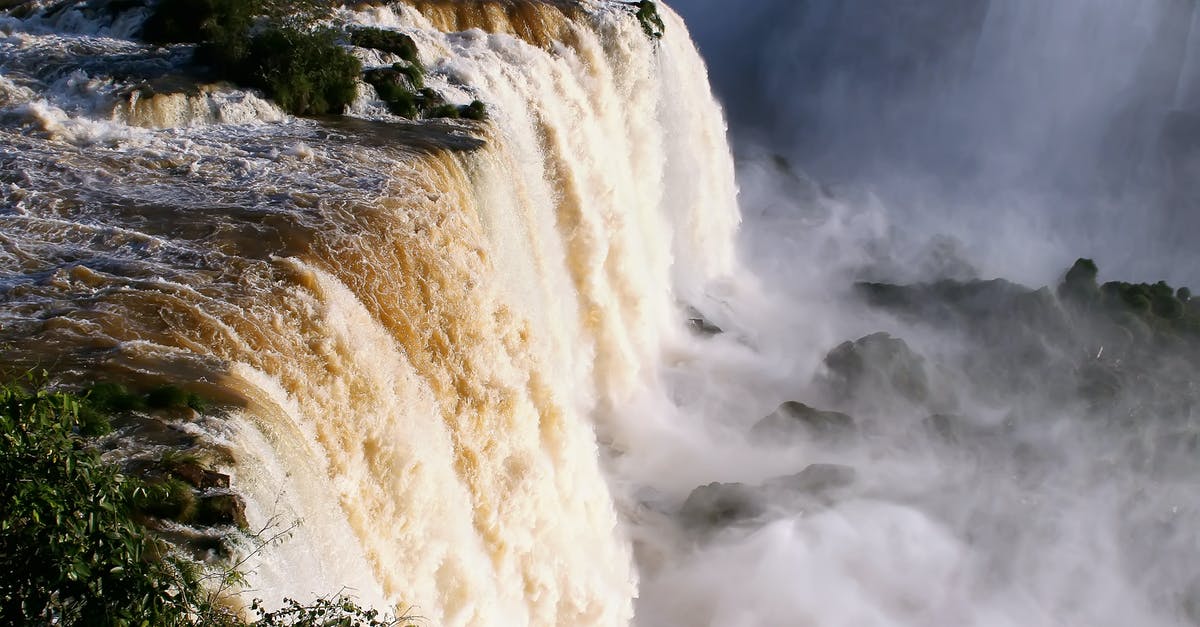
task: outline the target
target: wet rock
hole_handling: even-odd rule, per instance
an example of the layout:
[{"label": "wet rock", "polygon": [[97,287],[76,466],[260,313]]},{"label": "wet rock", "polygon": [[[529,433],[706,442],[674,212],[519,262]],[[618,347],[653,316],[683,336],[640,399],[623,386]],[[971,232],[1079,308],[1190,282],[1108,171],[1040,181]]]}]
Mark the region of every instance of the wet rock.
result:
[{"label": "wet rock", "polygon": [[201,497],[197,503],[193,519],[195,523],[208,526],[225,525],[232,525],[241,528],[248,528],[248,523],[245,512],[245,504],[239,496],[231,493],[220,493]]},{"label": "wet rock", "polygon": [[707,337],[715,336],[724,332],[722,328],[709,321],[703,314],[693,307],[687,307],[686,310],[688,327],[695,334]]},{"label": "wet rock", "polygon": [[694,489],[682,505],[679,514],[680,522],[687,528],[702,530],[722,527],[754,519],[764,514],[766,509],[761,488],[757,488],[740,483],[718,483],[714,482]]},{"label": "wet rock", "polygon": [[229,475],[206,469],[198,463],[189,461],[174,465],[168,472],[182,479],[194,487],[201,490],[214,489],[228,489],[230,485],[230,479]]},{"label": "wet rock", "polygon": [[903,340],[882,332],[841,344],[826,356],[824,363],[829,373],[828,384],[836,398],[847,400],[864,393],[871,394],[890,391],[914,403],[924,402],[931,395],[924,359],[912,351]]},{"label": "wet rock", "polygon": [[775,488],[799,493],[820,494],[839,488],[846,487],[854,483],[857,478],[857,472],[853,467],[836,464],[822,464],[811,464],[799,473],[770,480],[765,485],[769,488]]},{"label": "wet rock", "polygon": [[786,443],[801,438],[808,438],[825,441],[840,441],[850,437],[857,433],[857,427],[854,419],[845,413],[819,410],[797,401],[789,401],[784,403],[774,412],[757,423],[751,430],[751,437],[758,441],[782,441]]},{"label": "wet rock", "polygon": [[852,485],[858,476],[852,467],[834,464],[812,464],[796,474],[773,478],[760,485],[752,486],[742,483],[712,483],[694,489],[680,509],[678,516],[681,524],[690,530],[704,532],[765,520],[770,510],[787,511],[802,511],[811,507],[822,507],[828,505],[829,492]]},{"label": "wet rock", "polygon": [[724,333],[722,328],[702,318],[688,318],[689,328],[696,334],[709,337]]}]

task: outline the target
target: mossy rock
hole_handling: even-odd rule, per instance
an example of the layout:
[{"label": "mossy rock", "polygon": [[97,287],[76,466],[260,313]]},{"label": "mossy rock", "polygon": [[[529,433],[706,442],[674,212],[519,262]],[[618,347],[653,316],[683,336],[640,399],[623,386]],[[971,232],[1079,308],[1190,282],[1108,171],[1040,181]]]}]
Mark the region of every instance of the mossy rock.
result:
[{"label": "mossy rock", "polygon": [[199,396],[172,385],[165,385],[154,388],[145,395],[145,407],[152,409],[164,410],[173,409],[192,409],[199,412],[205,410],[205,403]]},{"label": "mossy rock", "polygon": [[766,513],[767,507],[760,489],[740,483],[713,483],[698,487],[691,492],[679,510],[679,518],[684,527],[695,530],[706,531],[732,524],[748,521],[759,517]]},{"label": "mossy rock", "polygon": [[201,525],[212,526],[229,525],[244,529],[248,527],[245,510],[245,502],[238,496],[231,493],[220,493],[201,497],[197,503],[195,511],[194,522]]},{"label": "mossy rock", "polygon": [[656,3],[651,0],[642,0],[636,4],[637,9],[635,14],[645,33],[649,38],[657,40],[662,38],[665,33],[665,26],[658,12]]},{"label": "mossy rock", "polygon": [[165,478],[149,484],[146,495],[138,505],[138,510],[142,513],[156,518],[170,520],[182,523],[188,523],[192,521],[198,510],[198,503],[196,494],[192,487],[177,478]]},{"label": "mossy rock", "polygon": [[421,67],[417,45],[409,35],[396,31],[370,27],[362,27],[351,30],[348,35],[349,40],[352,45],[359,47],[377,50],[382,52],[396,55],[418,69]]}]

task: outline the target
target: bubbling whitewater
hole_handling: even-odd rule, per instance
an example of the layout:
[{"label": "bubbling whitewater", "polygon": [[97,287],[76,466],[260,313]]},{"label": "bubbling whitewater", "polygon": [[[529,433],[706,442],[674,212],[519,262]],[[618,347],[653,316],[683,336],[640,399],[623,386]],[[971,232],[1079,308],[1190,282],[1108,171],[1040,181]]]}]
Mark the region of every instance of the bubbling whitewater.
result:
[{"label": "bubbling whitewater", "polygon": [[[637,577],[595,442],[635,396],[654,382],[664,343],[682,333],[680,299],[699,298],[709,282],[734,271],[733,234],[738,221],[732,166],[719,110],[708,90],[704,68],[680,20],[664,8],[668,36],[654,43],[622,5],[599,2],[568,8],[549,3],[481,2],[341,10],[341,20],[404,30],[416,38],[432,79],[449,94],[487,101],[492,122],[478,127],[432,124],[424,131],[375,120],[323,124],[288,118],[254,95],[218,87],[190,95],[144,98],[79,55],[144,58],[136,63],[172,67],[172,56],[124,41],[129,25],[98,25],[78,8],[5,21],[3,76],[4,326],[10,364],[39,364],[52,353],[56,369],[76,378],[190,376],[208,382],[207,393],[240,406],[218,438],[234,453],[234,484],[247,495],[252,526],[303,519],[292,540],[256,556],[251,584],[273,598],[329,593],[345,585],[369,603],[398,604],[438,625],[613,625],[630,620]],[[380,116],[367,92],[354,109],[363,118]],[[38,62],[48,49],[62,59],[61,69]]]}]

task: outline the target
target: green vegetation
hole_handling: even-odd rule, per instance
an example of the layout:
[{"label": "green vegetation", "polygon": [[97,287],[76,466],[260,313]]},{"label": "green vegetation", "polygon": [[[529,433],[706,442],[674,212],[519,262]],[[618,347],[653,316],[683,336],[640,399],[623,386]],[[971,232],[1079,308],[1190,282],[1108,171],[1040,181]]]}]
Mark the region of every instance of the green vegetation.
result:
[{"label": "green vegetation", "polygon": [[87,445],[79,412],[86,402],[74,395],[41,391],[28,393],[11,385],[0,389],[0,613],[22,624],[58,622],[69,625],[142,625],[145,620],[154,625],[183,625],[190,607],[175,600],[200,586],[194,567],[173,556],[134,519],[138,508],[152,497],[142,482],[122,475]]},{"label": "green vegetation", "polygon": [[1067,273],[1059,288],[1060,297],[1076,306],[1101,311],[1115,320],[1125,320],[1132,315],[1160,333],[1183,333],[1200,335],[1200,309],[1191,297],[1191,290],[1185,287],[1176,290],[1164,281],[1153,283],[1133,283],[1114,281],[1097,286],[1096,281],[1098,269],[1090,259],[1079,259]]},{"label": "green vegetation", "polygon": [[373,87],[381,100],[387,104],[389,111],[395,115],[410,119],[427,118],[463,118],[481,121],[487,119],[487,111],[483,102],[476,100],[468,105],[459,106],[448,103],[437,91],[422,86],[421,73],[413,71],[414,65],[397,63],[389,68],[373,68],[366,70],[363,74],[364,81]]},{"label": "green vegetation", "polygon": [[[257,88],[287,111],[297,115],[317,115],[343,112],[356,95],[356,82],[361,66],[355,57],[338,44],[334,31],[314,28],[310,25],[329,12],[319,2],[284,3],[276,0],[159,0],[152,8],[141,33],[143,39],[155,44],[198,43],[195,60],[216,70],[221,77],[247,87]],[[252,28],[260,15],[269,19],[262,30]]]},{"label": "green vegetation", "polygon": [[[417,46],[410,36],[396,31],[366,27],[353,28],[346,33],[314,26],[329,15],[329,4],[320,0],[288,2],[281,0],[158,0],[153,6],[140,35],[146,41],[157,44],[186,43],[197,44],[195,61],[213,70],[222,79],[259,90],[285,110],[296,115],[341,114],[356,97],[360,72],[364,81],[373,86],[393,114],[411,119],[441,117],[483,120],[488,117],[482,101],[463,106],[448,105],[440,95],[424,86],[425,69],[420,61]],[[396,55],[403,60],[388,68],[373,68],[363,73],[359,60],[342,45],[342,38],[352,45]]]},{"label": "green vegetation", "polygon": [[349,33],[349,40],[352,45],[376,50],[396,55],[408,63],[416,67],[421,68],[417,47],[412,38],[405,34],[394,31],[370,27],[353,28]]},{"label": "green vegetation", "polygon": [[656,3],[651,0],[642,0],[636,4],[637,10],[635,14],[647,36],[652,39],[661,39],[665,32],[665,26],[658,13]]},{"label": "green vegetation", "polygon": [[338,44],[334,31],[326,29],[307,31],[289,27],[271,27],[250,37],[244,45],[212,50],[210,55],[224,74],[240,84],[258,88],[288,112],[299,115],[341,114],[355,98],[361,65],[357,59]]},{"label": "green vegetation", "polygon": [[[288,599],[280,610],[269,611],[256,599],[243,617],[226,603],[230,586],[244,580],[238,565],[202,564],[188,558],[155,533],[160,518],[206,525],[228,525],[232,509],[240,508],[240,500],[228,493],[202,494],[197,488],[228,488],[228,477],[203,468],[195,455],[168,453],[140,473],[124,474],[116,464],[103,460],[95,447],[94,434],[111,431],[110,420],[158,404],[170,409],[195,405],[195,399],[175,388],[157,388],[146,395],[133,394],[120,385],[98,384],[82,394],[50,391],[34,384],[33,391],[11,384],[0,386],[0,613],[10,625],[58,624],[67,626],[268,627],[388,627],[402,621],[359,606],[341,595],[304,604]],[[287,532],[262,540],[265,529],[251,536],[260,550]]]}]

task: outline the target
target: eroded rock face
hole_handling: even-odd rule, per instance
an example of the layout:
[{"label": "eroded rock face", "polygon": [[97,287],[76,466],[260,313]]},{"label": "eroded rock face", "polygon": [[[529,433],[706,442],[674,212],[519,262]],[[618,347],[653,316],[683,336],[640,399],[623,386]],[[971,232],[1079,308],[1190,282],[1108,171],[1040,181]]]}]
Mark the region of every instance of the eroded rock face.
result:
[{"label": "eroded rock face", "polygon": [[774,511],[781,514],[826,506],[831,492],[852,485],[858,475],[852,467],[833,464],[813,464],[796,474],[773,478],[760,485],[753,486],[742,483],[712,483],[694,489],[679,510],[678,519],[682,526],[695,532],[706,533],[733,526],[766,522]]},{"label": "eroded rock face", "polygon": [[751,438],[760,442],[777,442],[783,444],[792,443],[801,439],[808,439],[827,442],[842,442],[857,434],[857,426],[854,419],[846,413],[820,410],[796,401],[789,401],[784,403],[774,412],[757,423],[751,430]]},{"label": "eroded rock face", "polygon": [[695,488],[679,510],[679,518],[684,527],[699,530],[709,530],[743,522],[754,519],[766,513],[766,500],[761,488],[739,483],[713,483]]},{"label": "eroded rock face", "polygon": [[861,395],[895,394],[914,403],[924,403],[930,396],[929,382],[925,367],[925,360],[910,349],[903,340],[882,332],[841,344],[826,356],[824,364],[828,371],[826,383],[834,397],[842,401],[849,400]]}]

